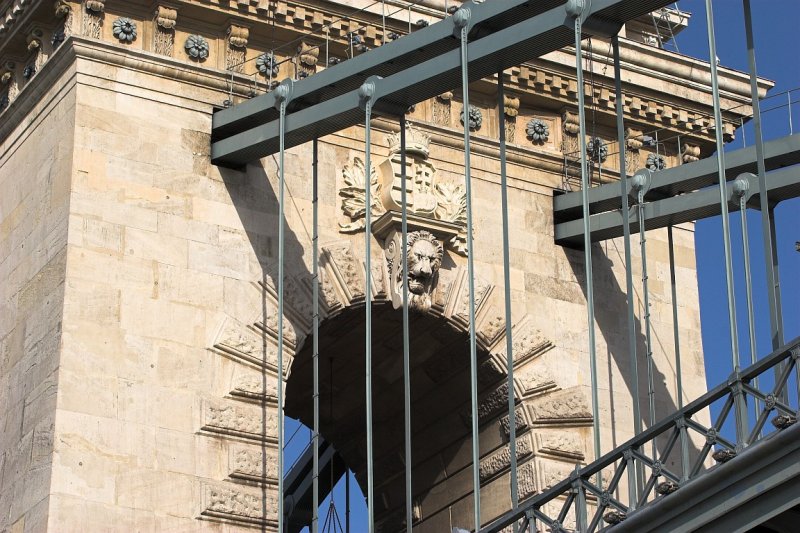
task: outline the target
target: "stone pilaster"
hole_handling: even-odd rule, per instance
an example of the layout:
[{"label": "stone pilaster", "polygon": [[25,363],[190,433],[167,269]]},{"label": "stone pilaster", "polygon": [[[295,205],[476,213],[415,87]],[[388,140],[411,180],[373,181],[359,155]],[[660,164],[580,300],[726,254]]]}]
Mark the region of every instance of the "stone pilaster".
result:
[{"label": "stone pilaster", "polygon": [[154,16],[154,27],[152,48],[155,53],[167,56],[172,56],[174,51],[175,29],[177,18],[177,10],[166,6],[157,6]]}]

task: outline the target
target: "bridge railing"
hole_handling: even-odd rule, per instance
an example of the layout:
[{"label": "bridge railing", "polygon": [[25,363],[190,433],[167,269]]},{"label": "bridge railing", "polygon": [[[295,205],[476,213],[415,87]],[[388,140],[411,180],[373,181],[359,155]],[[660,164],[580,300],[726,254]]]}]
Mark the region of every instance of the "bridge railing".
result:
[{"label": "bridge railing", "polygon": [[[733,373],[727,381],[589,465],[575,470],[571,476],[498,518],[480,530],[484,533],[510,530],[512,524],[518,524],[517,531],[531,533],[545,531],[556,533],[575,531],[592,533],[624,521],[629,513],[658,499],[667,497],[691,480],[714,468],[710,464],[709,455],[717,464],[729,461],[746,448],[795,423],[797,419],[800,394],[800,336],[794,340],[746,369]],[[712,404],[720,409],[710,425],[705,421]]]}]

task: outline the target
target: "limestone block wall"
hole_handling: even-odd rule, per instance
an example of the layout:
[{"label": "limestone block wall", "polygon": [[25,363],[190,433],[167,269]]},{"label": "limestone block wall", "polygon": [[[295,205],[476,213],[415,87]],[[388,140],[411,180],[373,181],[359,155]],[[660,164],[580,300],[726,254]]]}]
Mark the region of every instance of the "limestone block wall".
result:
[{"label": "limestone block wall", "polygon": [[[310,327],[311,146],[300,146],[286,155],[288,300],[284,368],[278,369],[275,276],[277,269],[276,158],[270,157],[240,170],[218,169],[209,163],[211,112],[229,96],[223,75],[202,65],[170,61],[153,53],[76,37],[54,56],[53,79],[38,100],[23,93],[15,103],[62,110],[39,122],[24,122],[3,144],[2,197],[3,272],[12,282],[3,286],[2,363],[31,355],[37,366],[3,366],[1,392],[16,402],[2,422],[15,427],[2,440],[1,524],[33,531],[157,530],[202,531],[275,530],[278,376],[291,376]],[[576,462],[591,460],[587,335],[582,253],[553,244],[552,189],[563,186],[563,150],[571,137],[569,112],[534,111],[550,125],[550,140],[534,147],[522,134],[534,110],[518,104],[509,161],[513,326],[520,356],[515,393],[518,402],[522,490],[525,496],[543,490],[565,476]],[[481,375],[481,469],[486,520],[506,509],[508,498],[508,421],[504,415],[503,288],[497,126],[491,91],[477,83],[475,100],[485,121],[473,140],[473,181],[479,341],[487,359]],[[320,241],[326,255],[322,281],[324,319],[348,312],[357,317],[363,298],[364,235],[341,232],[343,170],[364,154],[363,128],[352,128],[320,141]],[[608,450],[632,436],[622,243],[611,241],[594,246],[602,448]],[[442,438],[420,455],[418,467],[434,479],[414,505],[421,532],[467,524],[471,515],[469,445],[465,411],[455,404],[445,426],[459,438],[442,437],[431,421],[416,434],[425,443]],[[659,417],[675,409],[675,395],[669,277],[664,232],[652,232],[649,243]],[[696,397],[705,389],[691,226],[675,229],[686,397]],[[430,160],[442,182],[463,184],[460,107],[452,95],[419,105],[412,116],[431,135]],[[434,297],[432,317],[461,335],[467,328],[463,256],[449,250]],[[382,480],[379,516],[392,531],[401,487],[396,480]],[[374,283],[371,295],[378,304],[388,300],[382,241],[373,239]],[[389,157],[388,135],[398,129],[394,122],[375,121],[373,158],[377,163]],[[451,370],[430,349],[418,374],[436,386]],[[363,447],[358,420],[348,420],[354,429],[347,457],[363,481]],[[644,376],[643,341],[639,323],[640,375]],[[21,237],[31,223],[45,228]],[[646,412],[645,381],[640,382],[642,406]],[[48,391],[16,399],[26,389]],[[17,140],[35,131],[36,143]]]},{"label": "limestone block wall", "polygon": [[27,118],[10,131],[7,127],[0,148],[0,531],[43,531],[47,525],[53,456],[55,413],[58,391],[66,270],[67,243],[76,89],[73,71],[67,71],[54,84],[40,88],[40,99],[19,110]]}]

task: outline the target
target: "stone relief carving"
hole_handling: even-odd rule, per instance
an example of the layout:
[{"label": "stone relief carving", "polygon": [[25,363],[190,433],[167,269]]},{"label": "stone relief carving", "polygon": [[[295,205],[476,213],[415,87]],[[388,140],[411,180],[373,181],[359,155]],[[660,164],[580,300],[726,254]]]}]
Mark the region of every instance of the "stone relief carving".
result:
[{"label": "stone relief carving", "polygon": [[483,119],[481,110],[477,107],[473,105],[470,105],[465,117],[465,111],[463,107],[460,115],[460,120],[462,125],[465,124],[465,120],[468,121],[470,131],[477,131],[481,128]]},{"label": "stone relief carving", "polygon": [[562,109],[562,127],[564,134],[562,142],[562,152],[566,155],[573,157],[579,157],[580,155],[578,145],[579,145],[577,135],[580,129],[579,127],[578,114],[568,109]]},{"label": "stone relief carving", "polygon": [[434,98],[433,103],[433,123],[444,126],[449,126],[451,121],[451,104],[453,96],[452,92],[448,91]]},{"label": "stone relief carving", "polygon": [[533,404],[533,411],[536,422],[541,424],[564,423],[574,423],[583,424],[592,420],[592,413],[585,394],[577,387],[549,394]]},{"label": "stone relief carving", "polygon": [[115,19],[112,25],[112,31],[115,38],[124,43],[129,43],[136,39],[137,35],[137,26],[134,21],[126,17],[122,17]]},{"label": "stone relief carving", "polygon": [[586,147],[587,153],[587,157],[592,164],[601,164],[606,161],[608,154],[608,147],[606,142],[600,138],[596,137],[589,140]]},{"label": "stone relief carving", "polygon": [[689,143],[683,143],[682,155],[681,153],[683,163],[689,163],[694,162],[699,160],[700,156],[700,147]]},{"label": "stone relief carving", "polygon": [[203,422],[201,428],[205,431],[238,437],[259,442],[277,442],[277,412],[270,410],[263,412],[261,408],[240,404],[232,405],[210,403],[204,403],[202,410]]},{"label": "stone relief carving", "polygon": [[225,60],[226,70],[231,70],[237,72],[243,72],[249,36],[249,28],[235,24],[231,24],[228,28],[227,33],[227,39],[228,45],[226,48]]},{"label": "stone relief carving", "polygon": [[201,35],[194,34],[188,36],[184,45],[187,55],[192,59],[198,61],[203,61],[208,58],[209,52],[209,45],[207,40]]},{"label": "stone relief carving", "polygon": [[[345,233],[353,233],[365,228],[366,202],[366,179],[367,172],[362,158],[356,157],[352,166],[346,165],[342,172],[344,180],[344,187],[339,191],[339,195],[343,197],[342,204],[342,209],[352,222],[345,224],[340,224],[341,231]],[[369,173],[371,214],[376,217],[386,211],[381,201],[381,187],[376,169],[372,167]]]},{"label": "stone relief carving", "polygon": [[104,4],[105,0],[86,0],[84,4],[82,30],[84,36],[100,39],[101,35],[102,20],[104,11]]},{"label": "stone relief carving", "polygon": [[54,10],[56,18],[63,19],[61,26],[53,32],[53,36],[51,41],[54,51],[68,37],[73,34],[73,27],[74,13],[69,3],[65,0],[57,0],[54,5]]},{"label": "stone relief carving", "polygon": [[[511,454],[509,445],[505,445],[497,451],[480,460],[479,473],[482,482],[488,480],[504,470],[509,468],[511,463]],[[530,434],[517,438],[516,443],[516,457],[518,461],[534,452],[530,438]]]},{"label": "stone relief carving", "polygon": [[547,142],[549,138],[549,127],[546,122],[538,118],[533,118],[527,123],[526,130],[526,135],[533,144],[543,144]]},{"label": "stone relief carving", "polygon": [[[466,193],[463,185],[451,183],[438,183],[436,167],[428,161],[430,137],[408,122],[406,130],[406,156],[405,183],[409,215],[440,221],[454,226],[446,231],[451,233],[445,243],[449,248],[462,255],[466,255]],[[402,209],[402,189],[404,185],[401,152],[400,133],[391,133],[387,137],[390,153],[388,158],[381,162],[377,170],[374,166],[370,172],[372,214],[375,218],[387,212],[399,213]],[[366,170],[362,158],[355,157],[352,165],[346,165],[343,170],[344,185],[339,193],[342,198],[342,210],[349,219],[347,223],[340,223],[340,230],[345,233],[353,233],[364,229],[366,208],[365,199]],[[439,237],[436,231],[431,227],[426,228]]]},{"label": "stone relief carving", "polygon": [[276,509],[278,504],[277,499],[277,491],[271,490],[265,494],[262,490],[252,492],[244,487],[233,488],[222,486],[204,485],[203,490],[203,508],[202,515],[228,519],[237,522],[243,522],[251,524],[261,524],[274,523],[273,519],[267,519],[264,515],[264,509],[267,509],[267,516],[272,516],[271,509]]},{"label": "stone relief carving", "polygon": [[392,282],[392,301],[402,306],[403,283],[407,283],[409,307],[417,312],[427,312],[431,306],[431,295],[436,282],[443,256],[443,244],[427,231],[421,230],[409,233],[407,240],[407,261],[408,271],[404,272],[402,268],[402,235],[395,232],[391,237],[391,241],[387,244],[385,252]]},{"label": "stone relief carving", "polygon": [[271,52],[262,54],[256,59],[256,68],[260,74],[268,78],[273,79],[277,77],[279,70],[278,62],[273,54]]},{"label": "stone relief carving", "polygon": [[626,169],[628,174],[631,174],[637,170],[639,166],[640,148],[644,145],[643,138],[644,134],[643,131],[628,127],[625,131],[626,155]]},{"label": "stone relief carving", "polygon": [[649,170],[653,171],[657,171],[664,170],[667,166],[664,156],[657,154],[652,153],[648,155],[646,162],[646,166]]},{"label": "stone relief carving", "polygon": [[173,56],[174,46],[175,28],[177,20],[177,10],[164,6],[158,6],[154,14],[155,26],[153,36],[153,51],[158,54],[169,56]]},{"label": "stone relief carving", "polygon": [[277,461],[273,460],[267,460],[265,466],[264,459],[264,453],[260,447],[242,446],[231,447],[229,458],[230,476],[233,478],[262,481],[269,480],[277,481]]},{"label": "stone relief carving", "polygon": [[301,41],[297,47],[297,55],[298,77],[303,78],[316,72],[320,49],[318,46]]},{"label": "stone relief carving", "polygon": [[505,137],[507,141],[512,143],[515,142],[516,124],[516,117],[518,116],[520,104],[519,98],[511,95],[504,95],[504,112],[506,120],[505,121]]}]

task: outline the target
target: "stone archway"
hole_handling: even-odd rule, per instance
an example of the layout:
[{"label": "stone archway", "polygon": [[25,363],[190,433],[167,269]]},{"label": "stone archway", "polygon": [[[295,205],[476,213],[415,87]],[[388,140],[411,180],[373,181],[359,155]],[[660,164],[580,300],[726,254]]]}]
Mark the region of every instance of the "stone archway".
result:
[{"label": "stone archway", "polygon": [[[201,487],[202,506],[199,516],[245,525],[274,528],[277,493],[277,298],[274,283],[268,279],[242,291],[241,318],[226,315],[210,346],[220,361],[212,393],[200,406],[199,434],[209,435],[222,458],[213,478]],[[448,349],[432,350],[412,365],[412,381],[427,380],[426,387],[418,388],[412,419],[418,422],[412,447],[423,441],[429,449],[416,448],[413,468],[415,531],[433,531],[471,523],[470,405],[459,400],[445,410],[432,407],[460,387],[468,367],[469,296],[466,268],[451,260],[443,263],[432,291],[430,308],[423,315],[414,315],[418,331],[424,329],[429,339],[437,335]],[[516,400],[518,478],[519,498],[525,499],[568,476],[576,463],[583,461],[592,421],[588,400],[579,388],[562,389],[549,361],[557,352],[557,347],[535,327],[533,319],[526,315],[513,323],[514,367],[514,393]],[[510,507],[505,321],[500,310],[503,295],[488,280],[475,279],[476,329],[480,360],[480,470],[483,516],[487,521]],[[323,245],[320,264],[321,353],[325,354],[324,338],[331,338],[331,329],[363,329],[364,264],[348,239]],[[294,392],[292,382],[298,382],[297,391],[307,392],[310,347],[304,346],[311,329],[311,280],[305,275],[286,279],[284,381],[287,385],[287,412],[307,422],[313,396]],[[403,521],[402,402],[398,422],[381,434],[381,416],[376,417],[376,472],[386,472],[386,479],[376,479],[376,519],[385,531],[400,530]],[[372,291],[377,328],[384,328],[384,338],[375,337],[374,362],[391,368],[375,370],[376,378],[402,382],[402,343],[396,343],[399,313],[392,308],[389,266],[386,261],[373,262]],[[340,422],[345,431],[330,432],[330,438],[364,485],[362,420],[355,409]],[[357,357],[362,372],[346,383],[363,383],[363,337],[359,337]],[[442,433],[457,433],[455,440],[442,437]],[[348,443],[339,434],[353,436]],[[429,486],[418,487],[419,479]]]}]

